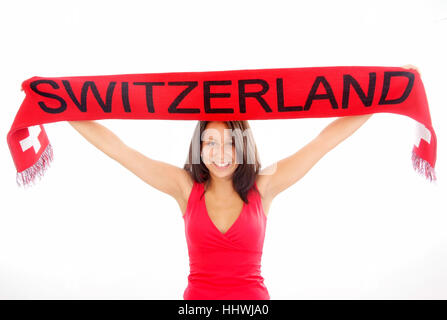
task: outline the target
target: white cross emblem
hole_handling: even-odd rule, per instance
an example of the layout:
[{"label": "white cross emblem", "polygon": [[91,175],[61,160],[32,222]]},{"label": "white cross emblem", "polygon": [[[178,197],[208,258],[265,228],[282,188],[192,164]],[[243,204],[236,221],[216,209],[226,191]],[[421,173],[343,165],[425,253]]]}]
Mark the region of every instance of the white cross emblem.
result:
[{"label": "white cross emblem", "polygon": [[40,125],[36,125],[27,128],[29,133],[28,137],[22,140],[20,140],[20,144],[23,152],[27,150],[32,147],[34,147],[34,152],[37,154],[41,147],[40,140],[39,142],[38,137],[41,131]]},{"label": "white cross emblem", "polygon": [[415,142],[416,147],[420,147],[419,146],[421,139],[423,139],[429,144],[430,144],[431,138],[431,132],[425,126],[420,123],[416,121],[417,124],[416,129],[416,144]]}]

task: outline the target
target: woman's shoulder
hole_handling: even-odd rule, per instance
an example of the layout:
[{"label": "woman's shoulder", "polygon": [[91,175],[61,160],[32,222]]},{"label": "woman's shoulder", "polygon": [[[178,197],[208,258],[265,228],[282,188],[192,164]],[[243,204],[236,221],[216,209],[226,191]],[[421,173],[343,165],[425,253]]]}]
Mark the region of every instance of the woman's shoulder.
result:
[{"label": "woman's shoulder", "polygon": [[257,190],[259,194],[259,199],[261,203],[265,216],[267,216],[269,211],[269,208],[271,204],[272,200],[272,198],[267,196],[266,192],[266,188],[268,181],[268,180],[265,175],[257,175],[254,186]]},{"label": "woman's shoulder", "polygon": [[179,181],[179,184],[181,191],[180,195],[178,199],[176,199],[180,206],[183,214],[185,213],[188,201],[193,190],[197,183],[185,170],[184,174]]},{"label": "woman's shoulder", "polygon": [[260,194],[262,198],[265,198],[268,180],[266,175],[262,175],[258,174],[255,179],[254,187],[257,189]]}]

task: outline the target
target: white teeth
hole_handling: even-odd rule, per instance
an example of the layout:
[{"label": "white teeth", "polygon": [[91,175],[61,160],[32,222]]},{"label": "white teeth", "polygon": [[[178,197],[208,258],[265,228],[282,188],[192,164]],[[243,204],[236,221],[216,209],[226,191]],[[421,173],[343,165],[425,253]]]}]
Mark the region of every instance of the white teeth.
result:
[{"label": "white teeth", "polygon": [[218,167],[224,167],[228,165],[229,163],[228,162],[221,164],[214,162]]}]

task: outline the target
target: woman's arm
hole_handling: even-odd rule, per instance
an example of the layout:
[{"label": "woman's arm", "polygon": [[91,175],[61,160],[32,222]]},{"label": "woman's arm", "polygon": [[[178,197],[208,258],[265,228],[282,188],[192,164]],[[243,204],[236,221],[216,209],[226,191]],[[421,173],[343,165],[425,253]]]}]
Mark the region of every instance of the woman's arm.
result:
[{"label": "woman's arm", "polygon": [[321,142],[326,153],[332,149],[354,133],[356,131],[373,115],[371,114],[367,114],[365,115],[361,115],[341,117],[333,121],[323,129],[317,137]]},{"label": "woman's arm", "polygon": [[94,121],[68,121],[72,127],[76,129],[85,139],[107,155],[121,164],[145,182],[157,189],[172,196],[178,201],[180,200],[184,202],[185,192],[190,184],[190,178],[185,170],[176,166],[149,158],[125,144],[111,131],[104,126]]},{"label": "woman's arm", "polygon": [[[363,125],[373,114],[365,114],[367,115],[350,116],[342,117],[335,120],[323,129],[318,136],[298,151],[290,156],[281,160],[274,164],[262,170],[258,180],[257,184],[263,197],[272,200],[275,196],[295,183],[299,180],[327,153],[340,143],[351,135]],[[273,171],[273,174],[266,173]]]},{"label": "woman's arm", "polygon": [[[288,157],[277,162],[261,171],[257,184],[263,197],[271,200],[278,194],[298,181],[327,153],[361,127],[373,114],[367,114],[365,115],[349,116],[336,119],[323,129],[319,135],[296,153]],[[420,74],[420,70],[414,65],[408,64],[401,67],[407,69],[412,69],[416,71]]]}]

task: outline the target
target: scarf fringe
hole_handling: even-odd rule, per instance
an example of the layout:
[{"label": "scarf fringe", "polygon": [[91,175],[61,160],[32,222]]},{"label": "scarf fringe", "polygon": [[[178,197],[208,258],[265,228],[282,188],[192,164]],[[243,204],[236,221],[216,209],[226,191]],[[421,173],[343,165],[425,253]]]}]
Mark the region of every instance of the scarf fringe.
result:
[{"label": "scarf fringe", "polygon": [[412,159],[413,167],[418,173],[423,175],[432,182],[437,180],[434,169],[428,162],[417,155],[413,149],[412,154]]},{"label": "scarf fringe", "polygon": [[39,177],[39,181],[41,179],[45,172],[48,168],[53,160],[53,149],[50,143],[49,143],[44,151],[36,163],[22,172],[17,172],[16,177],[16,181],[19,186],[25,187],[31,184],[31,183],[35,184],[36,177]]}]

